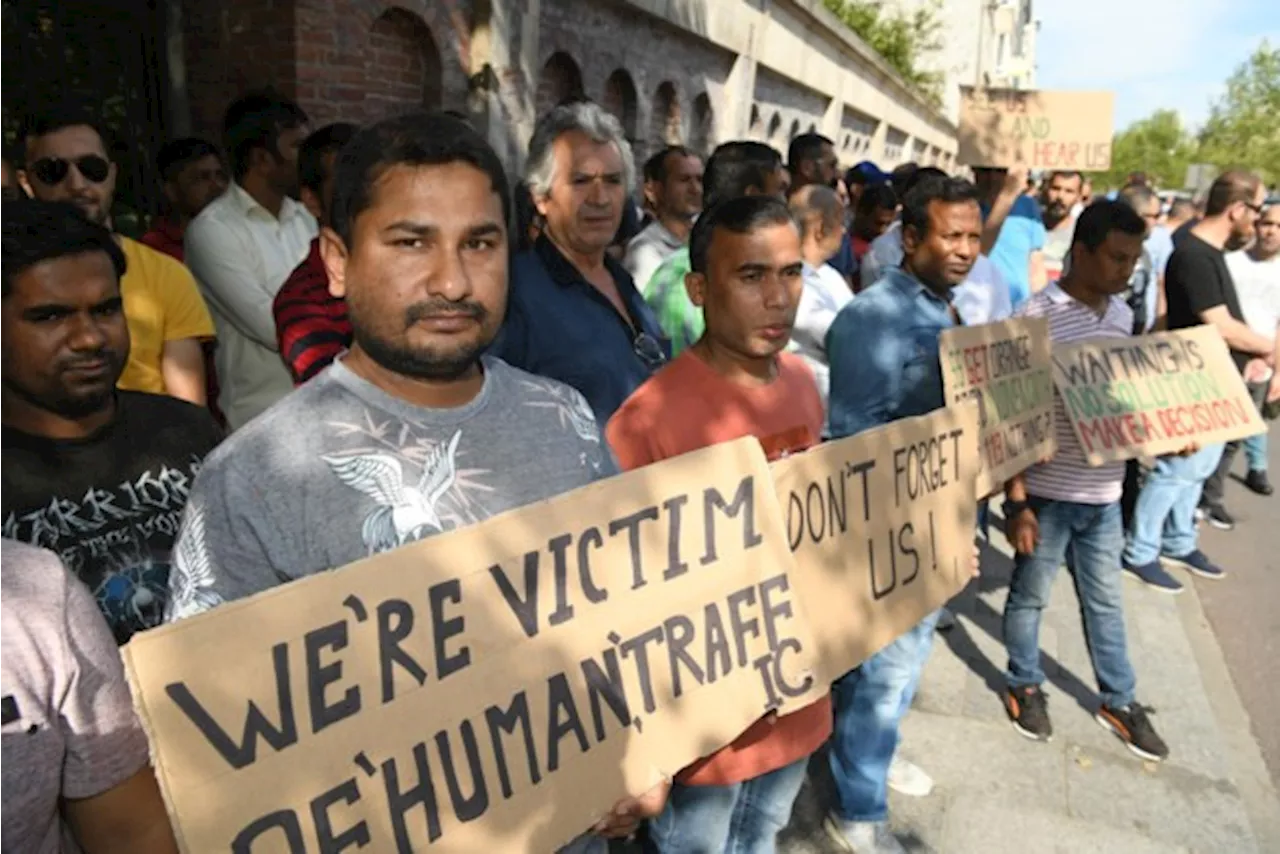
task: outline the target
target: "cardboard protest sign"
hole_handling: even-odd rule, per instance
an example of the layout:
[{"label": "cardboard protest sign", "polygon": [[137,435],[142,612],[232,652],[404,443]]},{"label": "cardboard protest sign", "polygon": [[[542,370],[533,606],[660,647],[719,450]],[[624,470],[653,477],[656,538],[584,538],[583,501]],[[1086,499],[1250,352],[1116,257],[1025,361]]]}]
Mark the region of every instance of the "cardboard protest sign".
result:
[{"label": "cardboard protest sign", "polygon": [[1234,440],[1264,432],[1265,426],[1221,337],[1212,326],[1199,327],[1126,339],[1107,339],[1053,347],[1054,377],[1073,429],[1090,464],[1180,452],[1192,443],[1203,445]]},{"label": "cardboard protest sign", "polygon": [[985,167],[1009,167],[1020,163],[1032,169],[1104,171],[1110,168],[1113,131],[1114,93],[1108,92],[990,89],[962,86],[958,162],[965,165]]},{"label": "cardboard protest sign", "polygon": [[947,329],[940,334],[940,349],[946,399],[952,403],[972,398],[978,403],[980,431],[979,468],[976,490],[979,497],[997,493],[1008,479],[1057,450],[1052,421],[1054,407],[1048,322],[1043,318],[1018,318],[978,326]]},{"label": "cardboard protest sign", "polygon": [[852,669],[953,597],[971,578],[976,518],[975,480],[979,437],[977,407],[972,403],[961,403],[921,417],[906,419],[857,436],[827,443],[770,465],[785,516],[788,542],[796,562],[792,587],[809,621],[818,656],[817,673],[831,681]]},{"label": "cardboard protest sign", "polygon": [[729,742],[769,710],[791,711],[823,697],[829,686],[809,672],[813,645],[788,572],[792,559],[765,457],[756,440],[745,439],[659,464],[277,589],[135,637],[123,654],[164,793],[183,851],[325,852],[367,847],[371,851],[550,851],[587,829],[620,797],[637,793]]}]

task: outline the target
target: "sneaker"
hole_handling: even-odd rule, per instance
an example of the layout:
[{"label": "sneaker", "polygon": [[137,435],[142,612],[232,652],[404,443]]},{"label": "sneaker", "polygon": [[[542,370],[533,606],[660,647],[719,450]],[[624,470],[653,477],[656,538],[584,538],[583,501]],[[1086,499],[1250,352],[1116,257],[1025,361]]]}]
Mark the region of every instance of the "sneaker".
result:
[{"label": "sneaker", "polygon": [[1038,686],[1008,687],[1003,698],[1006,710],[1015,729],[1023,736],[1033,740],[1048,742],[1052,739],[1052,725],[1047,709],[1047,698]]},{"label": "sneaker", "polygon": [[1125,562],[1124,569],[1152,588],[1158,591],[1173,594],[1177,594],[1183,592],[1183,585],[1164,569],[1160,561],[1158,560],[1136,567]]},{"label": "sneaker", "polygon": [[1218,580],[1226,577],[1226,571],[1216,565],[1201,551],[1197,549],[1184,557],[1162,556],[1163,561],[1185,569],[1205,579]]},{"label": "sneaker", "polygon": [[1122,710],[1103,705],[1095,716],[1098,723],[1118,736],[1135,755],[1151,761],[1160,761],[1168,758],[1169,750],[1166,744],[1155,731],[1147,714],[1153,714],[1155,710],[1134,702]]},{"label": "sneaker", "polygon": [[934,786],[934,780],[917,765],[895,754],[888,771],[887,784],[890,789],[902,795],[913,797],[924,797],[930,794]]},{"label": "sneaker", "polygon": [[943,632],[948,631],[955,627],[957,621],[955,615],[949,608],[944,607],[939,610],[939,617],[934,628],[938,631]]},{"label": "sneaker", "polygon": [[829,814],[824,818],[823,827],[827,834],[842,850],[859,854],[907,854],[906,849],[889,830],[887,822],[852,822],[841,820]]},{"label": "sneaker", "polygon": [[1230,531],[1234,529],[1235,525],[1235,520],[1227,510],[1220,504],[1207,504],[1203,505],[1205,521],[1214,527],[1224,531]]},{"label": "sneaker", "polygon": [[1264,470],[1249,470],[1244,481],[1245,486],[1257,494],[1265,496],[1271,496],[1274,491],[1272,486],[1269,482],[1268,473]]},{"label": "sneaker", "polygon": [[1197,506],[1193,514],[1195,523],[1198,524],[1204,521],[1206,517],[1206,510],[1201,506]]}]

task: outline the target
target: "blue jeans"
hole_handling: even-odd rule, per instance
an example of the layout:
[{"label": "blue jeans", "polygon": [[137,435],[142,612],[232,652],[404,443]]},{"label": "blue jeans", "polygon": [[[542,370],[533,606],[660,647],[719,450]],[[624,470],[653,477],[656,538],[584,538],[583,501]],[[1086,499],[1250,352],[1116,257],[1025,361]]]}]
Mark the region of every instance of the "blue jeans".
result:
[{"label": "blue jeans", "polygon": [[1266,432],[1246,438],[1243,442],[1247,463],[1247,471],[1255,471],[1266,472],[1268,468],[1268,436]]},{"label": "blue jeans", "polygon": [[1056,501],[1030,495],[1028,501],[1038,520],[1040,541],[1033,555],[1017,554],[1003,619],[1003,636],[1009,656],[1008,684],[1013,687],[1040,685],[1046,678],[1041,666],[1038,636],[1042,614],[1049,601],[1053,582],[1064,559],[1073,576],[1092,665],[1104,704],[1119,709],[1133,703],[1136,681],[1127,651],[1119,557],[1125,539],[1120,504],[1093,505]]},{"label": "blue jeans", "polygon": [[1206,479],[1214,473],[1224,450],[1224,444],[1213,444],[1188,457],[1172,456],[1159,457],[1144,483],[1135,507],[1132,527],[1124,554],[1125,564],[1139,566],[1156,561],[1162,553],[1175,557],[1184,557],[1197,549],[1198,539],[1194,515]]},{"label": "blue jeans", "polygon": [[650,822],[650,839],[660,854],[773,854],[776,849],[776,836],[788,824],[794,803],[804,779],[808,761],[806,757],[780,769],[737,784],[718,786],[693,786],[674,784],[663,812]]},{"label": "blue jeans", "polygon": [[899,738],[899,725],[909,708],[932,643],[939,612],[935,612],[833,684],[834,730],[830,746],[830,765],[838,795],[837,816],[846,821],[883,821],[887,816],[887,775]]}]

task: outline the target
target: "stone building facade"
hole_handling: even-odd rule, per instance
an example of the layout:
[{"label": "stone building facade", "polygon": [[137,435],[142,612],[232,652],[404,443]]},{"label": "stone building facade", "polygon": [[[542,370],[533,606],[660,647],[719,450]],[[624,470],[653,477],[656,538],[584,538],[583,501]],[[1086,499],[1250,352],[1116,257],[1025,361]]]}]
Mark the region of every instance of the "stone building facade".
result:
[{"label": "stone building facade", "polygon": [[222,110],[240,91],[268,84],[298,100],[317,124],[338,120],[366,122],[419,106],[463,110],[486,132],[509,165],[518,169],[537,114],[568,94],[581,93],[604,104],[621,119],[639,158],[667,142],[682,142],[705,152],[726,139],[754,137],[783,150],[795,134],[814,129],[832,138],[845,165],[867,158],[888,169],[909,159],[951,167],[956,147],[954,125],[910,91],[879,57],[828,13],[820,0],[397,0],[219,0],[169,0],[181,10],[180,42],[184,61],[184,124],[216,139]]}]

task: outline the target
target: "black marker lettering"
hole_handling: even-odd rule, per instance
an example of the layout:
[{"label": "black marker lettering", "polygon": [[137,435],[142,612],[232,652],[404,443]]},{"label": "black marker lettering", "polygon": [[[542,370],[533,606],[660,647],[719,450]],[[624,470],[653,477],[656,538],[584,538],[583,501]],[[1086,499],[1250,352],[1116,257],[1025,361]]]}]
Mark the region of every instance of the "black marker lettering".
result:
[{"label": "black marker lettering", "polygon": [[254,701],[249,702],[241,740],[238,745],[194,697],[183,681],[166,685],[166,693],[196,726],[209,743],[230,766],[240,770],[256,762],[257,744],[260,736],[273,750],[280,751],[297,742],[297,726],[292,701],[287,645],[281,642],[272,648],[280,724],[278,728],[268,720]]},{"label": "black marker lettering", "polygon": [[513,697],[511,704],[505,710],[495,705],[485,709],[485,718],[490,734],[498,771],[499,783],[505,800],[511,798],[513,791],[511,784],[502,733],[513,735],[519,726],[522,735],[524,751],[528,764],[531,782],[535,785],[541,781],[529,707],[526,694],[523,690]]},{"label": "black marker lettering", "polygon": [[461,616],[446,618],[444,611],[446,600],[455,604],[460,604],[462,599],[461,586],[457,578],[431,586],[428,595],[432,618],[434,641],[434,650],[437,673],[437,680],[443,680],[450,675],[468,666],[471,661],[469,647],[463,644],[454,656],[447,653],[445,647],[449,639],[462,634],[465,629],[465,619]]},{"label": "black marker lettering", "polygon": [[414,611],[408,602],[398,599],[389,599],[379,604],[377,610],[382,699],[384,705],[395,698],[394,679],[394,667],[398,665],[412,676],[420,686],[424,684],[428,673],[400,645],[410,635],[414,622]]},{"label": "black marker lettering", "polygon": [[648,654],[645,644],[652,642],[660,645],[663,641],[663,631],[661,626],[649,630],[635,637],[623,642],[620,646],[621,655],[624,659],[634,656],[636,662],[637,674],[640,684],[646,713],[652,713],[656,707],[653,691]]},{"label": "black marker lettering", "polygon": [[604,663],[604,671],[593,659],[587,659],[581,662],[581,669],[588,688],[588,693],[597,742],[603,742],[606,736],[604,718],[602,714],[602,698],[624,728],[631,724],[632,717],[625,692],[625,685],[618,660],[617,651],[606,648],[601,657]]},{"label": "black marker lettering", "polygon": [[[705,659],[707,663],[706,681],[713,684],[720,675],[726,675],[732,667],[732,663],[729,646],[718,604],[713,602],[705,606],[704,615],[706,642],[706,654]],[[719,662],[719,672],[717,672],[717,662]]]},{"label": "black marker lettering", "polygon": [[311,801],[310,810],[316,829],[320,854],[338,854],[352,847],[361,848],[370,843],[370,833],[367,823],[363,820],[335,837],[329,813],[329,808],[340,801],[349,805],[357,803],[361,796],[358,786],[354,778],[349,778]]},{"label": "black marker lettering", "polygon": [[599,549],[603,544],[603,537],[597,527],[590,527],[581,534],[578,541],[578,559],[580,582],[588,601],[594,604],[605,601],[608,597],[608,592],[596,586],[590,573],[589,549]]},{"label": "black marker lettering", "polygon": [[473,726],[469,720],[464,720],[460,725],[462,743],[474,790],[470,796],[463,796],[458,765],[454,760],[450,739],[445,731],[436,732],[435,743],[440,756],[445,780],[455,815],[464,824],[479,818],[488,809],[489,799],[477,742]]},{"label": "black marker lettering", "polygon": [[667,619],[663,625],[668,650],[673,692],[673,697],[680,697],[684,693],[681,680],[680,665],[683,664],[693,679],[700,685],[704,684],[705,677],[701,667],[686,651],[688,646],[693,642],[696,633],[692,621],[683,615],[676,615]]},{"label": "black marker lettering", "polygon": [[548,622],[551,626],[563,624],[574,617],[574,607],[568,602],[568,563],[567,552],[573,541],[572,534],[562,534],[551,539],[547,545],[553,560],[553,574],[555,591],[556,609],[549,615]]},{"label": "black marker lettering", "polygon": [[318,733],[327,727],[359,712],[361,705],[359,687],[351,687],[343,695],[342,699],[331,705],[326,703],[325,694],[327,688],[342,678],[342,663],[340,659],[325,665],[321,665],[321,653],[326,648],[337,651],[347,647],[348,635],[345,621],[339,621],[309,632],[304,636],[309,706],[313,733]]},{"label": "black marker lettering", "polygon": [[566,677],[563,673],[552,676],[548,681],[548,745],[547,768],[548,773],[556,771],[560,763],[560,741],[571,732],[577,739],[580,749],[584,754],[590,747],[574,698]]},{"label": "black marker lettering", "polygon": [[428,841],[433,842],[441,836],[441,831],[438,806],[425,743],[419,742],[413,746],[413,755],[419,782],[410,789],[402,791],[399,786],[399,776],[395,759],[385,760],[381,766],[386,794],[398,852],[412,852],[414,849],[406,822],[406,815],[414,806],[421,805],[426,822]]},{"label": "black marker lettering", "polygon": [[671,498],[664,502],[663,507],[667,512],[669,517],[668,542],[668,566],[663,573],[663,581],[669,581],[688,572],[688,563],[681,559],[681,533],[682,509],[688,502],[688,496],[683,494]]},{"label": "black marker lettering", "polygon": [[538,631],[538,582],[539,552],[527,552],[523,559],[523,578],[524,596],[520,596],[510,582],[503,567],[497,564],[490,567],[490,571],[504,599],[518,620],[527,637],[535,637]]},{"label": "black marker lettering", "polygon": [[748,620],[744,620],[740,609],[743,604],[754,605],[756,596],[756,588],[752,586],[728,594],[727,600],[730,612],[730,622],[733,635],[736,641],[738,667],[746,667],[748,663],[747,634],[758,637],[760,633],[758,621],[754,618]]},{"label": "black marker lettering", "polygon": [[659,517],[659,509],[655,506],[645,508],[629,516],[611,521],[609,527],[610,536],[615,536],[625,529],[628,533],[630,554],[633,576],[633,582],[632,589],[638,589],[644,586],[647,582],[642,564],[642,553],[639,528],[643,521],[656,521]]},{"label": "black marker lettering", "polygon": [[234,854],[253,854],[253,846],[256,841],[270,831],[278,829],[283,832],[286,849],[291,854],[305,854],[306,848],[302,831],[297,815],[293,810],[286,809],[274,812],[257,819],[239,832],[232,842],[231,849]]},{"label": "black marker lettering", "polygon": [[764,538],[756,531],[755,518],[754,489],[754,476],[746,476],[739,484],[732,500],[728,504],[718,490],[711,486],[704,490],[704,526],[705,552],[701,559],[701,564],[705,566],[717,561],[715,510],[720,510],[730,519],[743,515],[743,549],[750,549],[760,545]]}]

